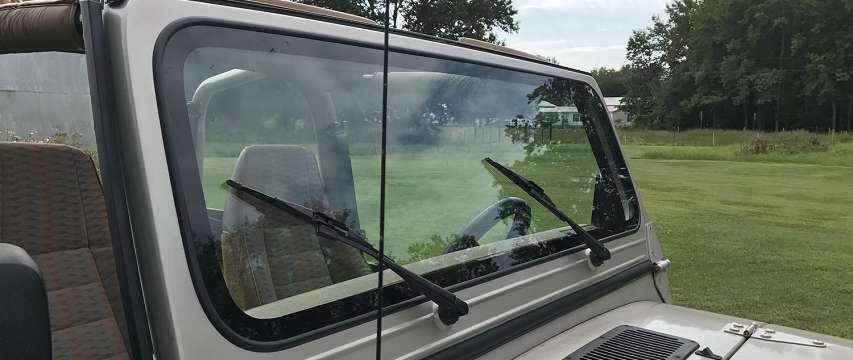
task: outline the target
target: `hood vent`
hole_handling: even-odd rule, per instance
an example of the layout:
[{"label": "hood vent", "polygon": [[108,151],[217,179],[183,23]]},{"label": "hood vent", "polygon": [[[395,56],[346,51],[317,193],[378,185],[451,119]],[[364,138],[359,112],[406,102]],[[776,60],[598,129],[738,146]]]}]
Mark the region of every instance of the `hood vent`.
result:
[{"label": "hood vent", "polygon": [[694,352],[700,346],[696,342],[688,339],[652,331],[632,326],[622,325],[611,330],[568,356],[563,360],[681,360],[686,358]]}]

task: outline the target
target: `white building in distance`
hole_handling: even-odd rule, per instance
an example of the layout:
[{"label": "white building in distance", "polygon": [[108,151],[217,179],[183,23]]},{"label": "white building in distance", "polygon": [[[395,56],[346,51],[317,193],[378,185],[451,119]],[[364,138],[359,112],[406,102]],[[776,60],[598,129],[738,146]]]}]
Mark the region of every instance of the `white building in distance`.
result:
[{"label": "white building in distance", "polygon": [[608,113],[610,114],[611,120],[615,125],[630,126],[633,124],[631,117],[626,113],[619,108],[622,104],[622,97],[605,97],[605,104],[606,104]]}]

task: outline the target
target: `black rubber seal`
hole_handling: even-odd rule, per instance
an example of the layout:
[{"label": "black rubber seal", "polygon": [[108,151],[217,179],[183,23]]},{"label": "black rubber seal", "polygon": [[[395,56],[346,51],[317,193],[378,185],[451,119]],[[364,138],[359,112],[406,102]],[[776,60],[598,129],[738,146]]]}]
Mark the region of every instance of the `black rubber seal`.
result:
[{"label": "black rubber seal", "polygon": [[129,353],[134,360],[153,359],[153,348],[137,262],[123,177],[119,146],[119,135],[117,127],[117,115],[108,45],[102,15],[103,5],[93,1],[81,1],[80,5],[90,92],[94,124],[102,184],[120,291],[124,309],[130,345]]}]

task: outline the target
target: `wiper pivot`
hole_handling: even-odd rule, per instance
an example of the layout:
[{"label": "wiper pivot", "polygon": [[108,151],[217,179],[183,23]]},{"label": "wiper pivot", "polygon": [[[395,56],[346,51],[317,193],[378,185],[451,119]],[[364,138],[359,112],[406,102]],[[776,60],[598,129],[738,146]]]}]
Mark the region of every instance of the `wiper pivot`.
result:
[{"label": "wiper pivot", "polygon": [[521,175],[505,167],[489,158],[485,158],[484,160],[502,174],[542,205],[558,218],[568,224],[582,239],[591,251],[589,257],[592,264],[596,267],[600,266],[607,260],[611,259],[611,253],[606,247],[593,236],[560,210],[556,206],[539,185],[525,178]]},{"label": "wiper pivot", "polygon": [[[307,208],[266,194],[229,179],[225,184],[239,191],[247,194],[294,216],[304,222],[314,226],[317,230],[317,235],[330,240],[338,241],[357,249],[376,259],[380,258],[379,251],[355,231],[351,229],[344,223],[322,212],[317,212]],[[468,314],[469,310],[468,304],[449,291],[424,278],[417,274],[409,271],[386,256],[383,256],[383,260],[386,265],[416,290],[438,305],[439,309],[438,314],[440,320],[447,325],[451,325],[457,322],[460,317]]]}]

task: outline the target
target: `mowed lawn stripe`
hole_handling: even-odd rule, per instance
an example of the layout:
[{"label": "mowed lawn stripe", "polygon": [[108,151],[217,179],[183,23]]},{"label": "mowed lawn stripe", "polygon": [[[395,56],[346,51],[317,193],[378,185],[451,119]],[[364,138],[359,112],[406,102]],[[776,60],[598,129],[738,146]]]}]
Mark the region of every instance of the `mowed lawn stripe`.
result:
[{"label": "mowed lawn stripe", "polygon": [[669,272],[674,300],[680,305],[815,331],[853,339],[853,203],[853,168],[789,164],[772,164],[708,161],[648,160],[633,159],[630,163],[644,203],[651,219],[656,225],[665,255],[675,262]]}]

